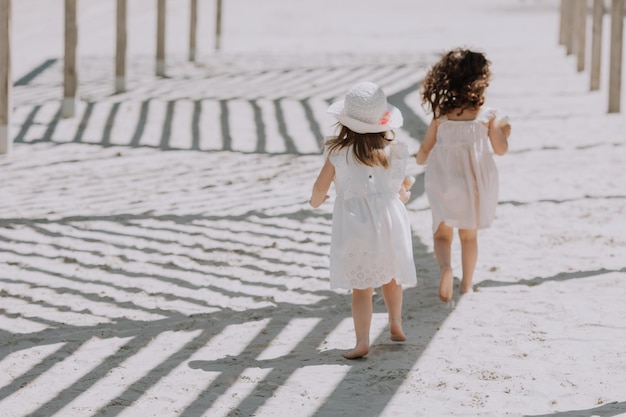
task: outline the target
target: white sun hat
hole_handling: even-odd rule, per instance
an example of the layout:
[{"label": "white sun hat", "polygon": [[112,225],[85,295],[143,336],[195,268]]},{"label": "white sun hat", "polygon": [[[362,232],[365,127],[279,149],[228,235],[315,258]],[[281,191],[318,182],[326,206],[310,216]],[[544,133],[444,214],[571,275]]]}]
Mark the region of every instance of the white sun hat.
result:
[{"label": "white sun hat", "polygon": [[357,133],[376,133],[388,131],[402,126],[403,122],[403,118],[401,112],[395,107],[389,104],[383,91],[377,84],[370,82],[359,82],[348,90],[344,99],[331,104],[327,112],[335,116],[340,123]]}]

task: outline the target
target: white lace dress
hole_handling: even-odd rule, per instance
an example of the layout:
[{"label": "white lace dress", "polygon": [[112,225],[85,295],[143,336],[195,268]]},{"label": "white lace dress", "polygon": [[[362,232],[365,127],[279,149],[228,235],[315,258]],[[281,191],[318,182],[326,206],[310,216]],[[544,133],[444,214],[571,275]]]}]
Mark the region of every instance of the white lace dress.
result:
[{"label": "white lace dress", "polygon": [[451,227],[463,229],[477,229],[489,227],[494,219],[498,197],[498,172],[490,150],[487,124],[497,111],[491,108],[482,108],[475,120],[465,121],[448,120],[445,116],[439,119],[436,142],[428,157],[425,173],[425,190],[430,204],[433,222],[433,234],[442,222]]},{"label": "white lace dress", "polygon": [[367,166],[355,161],[351,148],[345,148],[329,157],[330,161],[335,167],[335,189],[337,194],[334,205],[330,257],[330,288],[362,289],[381,286],[395,278],[397,283],[406,286],[413,286],[417,283],[409,218],[405,205],[399,200],[399,190],[405,174],[406,161],[409,156],[406,145],[393,141],[386,149],[390,162],[389,168]]}]

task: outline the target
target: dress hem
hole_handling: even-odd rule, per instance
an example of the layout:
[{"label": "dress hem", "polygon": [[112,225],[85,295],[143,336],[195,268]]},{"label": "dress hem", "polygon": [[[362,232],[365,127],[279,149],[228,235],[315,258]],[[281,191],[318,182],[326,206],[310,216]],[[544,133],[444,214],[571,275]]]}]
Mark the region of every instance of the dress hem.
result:
[{"label": "dress hem", "polygon": [[[330,288],[333,289],[345,289],[349,290],[358,289],[362,290],[372,288],[378,288],[382,287],[382,286],[390,283],[390,281],[396,278],[391,278],[390,280],[382,284],[375,286],[362,287],[354,286],[335,286],[331,285]],[[400,285],[404,288],[410,288],[418,286],[417,282],[413,283],[398,283],[396,279],[396,285]]]},{"label": "dress hem", "polygon": [[486,229],[491,227],[492,223],[492,222],[487,223],[489,224],[483,225],[479,225],[472,227],[465,227],[465,225],[462,226],[458,224],[458,222],[443,220],[437,223],[433,223],[433,234],[435,234],[437,230],[442,223],[451,228],[454,228],[463,230]]}]

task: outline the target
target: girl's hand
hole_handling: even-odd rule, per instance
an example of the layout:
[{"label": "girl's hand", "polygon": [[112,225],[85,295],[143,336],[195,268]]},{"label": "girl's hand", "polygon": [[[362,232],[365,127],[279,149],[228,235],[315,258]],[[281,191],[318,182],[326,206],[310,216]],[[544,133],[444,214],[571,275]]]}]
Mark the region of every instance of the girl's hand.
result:
[{"label": "girl's hand", "polygon": [[504,137],[508,139],[511,134],[511,125],[509,122],[509,116],[504,116],[503,118],[499,119],[498,124],[498,125],[504,134]]},{"label": "girl's hand", "polygon": [[322,201],[313,201],[313,195],[310,199],[308,203],[313,207],[315,208],[319,207],[322,203],[329,199],[329,195],[325,195]]},{"label": "girl's hand", "polygon": [[508,138],[511,132],[511,127],[507,116],[498,117],[494,115],[494,116],[489,122],[489,133],[488,133],[493,150],[498,155],[504,155],[508,150]]},{"label": "girl's hand", "polygon": [[407,191],[409,191],[412,187],[415,182],[415,178],[411,176],[408,176],[404,178],[402,184]]},{"label": "girl's hand", "polygon": [[415,177],[406,176],[403,181],[399,191],[400,199],[405,204],[409,201],[411,194],[410,190],[413,185],[415,181]]},{"label": "girl's hand", "polygon": [[509,117],[505,115],[500,117],[496,115],[490,120],[490,128],[499,128],[506,139],[510,136],[511,130],[511,126],[509,121]]},{"label": "girl's hand", "polygon": [[511,125],[510,125],[508,116],[503,116],[499,118],[495,118],[494,122],[496,127],[501,128],[502,132],[507,140],[510,135],[511,131]]},{"label": "girl's hand", "polygon": [[405,189],[403,185],[400,189],[399,194],[400,200],[405,204],[410,200],[411,192]]}]

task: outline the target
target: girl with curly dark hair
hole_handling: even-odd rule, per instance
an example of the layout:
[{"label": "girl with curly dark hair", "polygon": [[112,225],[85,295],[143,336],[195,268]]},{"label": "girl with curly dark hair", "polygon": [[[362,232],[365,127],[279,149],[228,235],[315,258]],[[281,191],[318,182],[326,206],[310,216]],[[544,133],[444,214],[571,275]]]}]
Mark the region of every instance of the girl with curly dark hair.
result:
[{"label": "girl with curly dark hair", "polygon": [[498,196],[498,173],[488,144],[498,156],[507,153],[511,127],[506,116],[501,116],[497,110],[483,106],[485,101],[484,95],[490,79],[490,62],[484,54],[466,49],[456,48],[445,54],[428,72],[422,86],[421,96],[423,104],[427,105],[433,113],[433,119],[418,152],[415,157],[418,164],[425,165],[425,189],[431,208],[433,223],[434,254],[440,269],[439,298],[446,303],[452,301],[454,282],[451,261],[451,250],[454,228],[457,228],[461,243],[462,275],[460,290],[462,294],[473,291],[472,282],[478,254],[477,230],[489,227],[494,219]]}]

